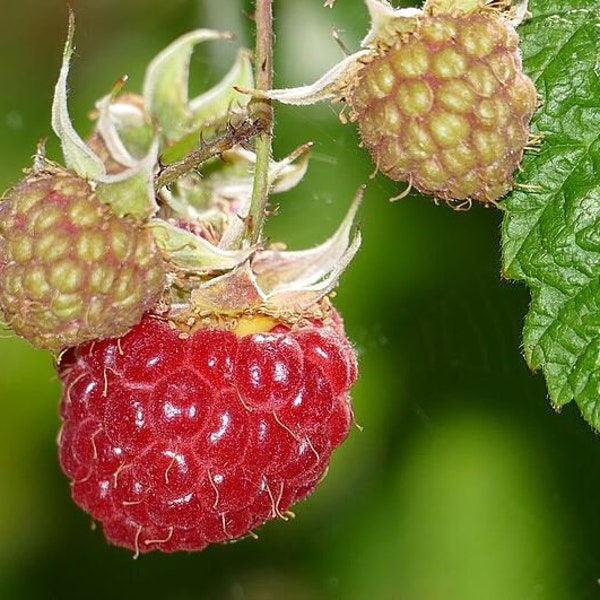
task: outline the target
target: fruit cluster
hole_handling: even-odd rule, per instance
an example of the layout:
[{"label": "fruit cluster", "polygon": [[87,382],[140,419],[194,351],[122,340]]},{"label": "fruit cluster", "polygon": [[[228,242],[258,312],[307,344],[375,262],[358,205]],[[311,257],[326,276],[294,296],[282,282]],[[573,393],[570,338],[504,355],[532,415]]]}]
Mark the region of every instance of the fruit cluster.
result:
[{"label": "fruit cluster", "polygon": [[[188,100],[189,59],[196,44],[229,36],[203,29],[182,36],[150,62],[141,95],[121,92],[120,86],[97,102],[96,125],[89,139],[81,139],[70,122],[67,104],[67,79],[73,45],[73,15],[53,102],[52,125],[62,144],[65,168],[47,162],[40,147],[32,169],[0,201],[0,307],[9,326],[36,346],[52,350],[63,389],[61,403],[60,464],[70,481],[74,501],[102,525],[107,540],[137,552],[191,550],[249,535],[266,520],[286,516],[291,505],[310,494],[325,474],[332,453],[346,438],[353,419],[349,391],[357,377],[356,355],[330,299],[340,277],[361,244],[353,223],[362,195],[360,191],[337,230],[328,240],[310,250],[288,251],[283,243],[270,244],[261,236],[268,195],[287,190],[298,182],[307,170],[307,144],[278,162],[269,156],[270,113],[239,90],[254,88],[250,52],[241,50],[232,69],[221,82],[194,100]],[[374,23],[360,51],[341,62],[315,86],[286,91],[262,90],[261,95],[301,104],[331,96],[345,100],[380,171],[448,201],[474,199],[491,204],[508,190],[528,137],[528,122],[536,104],[535,89],[521,69],[515,30],[498,10],[479,6],[488,0],[450,0],[427,0],[424,10],[392,8],[385,0],[366,0]],[[262,133],[260,157],[250,148],[254,137]]]},{"label": "fruit cluster", "polygon": [[[255,153],[247,147],[265,124],[248,109],[249,99],[234,91],[235,85],[252,85],[249,52],[241,51],[229,75],[205,95],[187,101],[187,67],[195,44],[225,36],[204,29],[182,36],[156,57],[147,69],[143,95],[112,93],[99,101],[96,125],[87,141],[80,138],[68,119],[67,78],[72,49],[72,20],[53,106],[53,126],[62,144],[66,168],[48,162],[41,147],[30,171],[0,202],[0,306],[11,329],[35,345],[52,350],[63,389],[61,404],[60,463],[70,482],[74,501],[102,525],[107,540],[137,552],[191,550],[249,535],[266,520],[285,516],[291,505],[310,494],[324,475],[333,451],[347,437],[353,417],[348,391],[357,378],[356,354],[345,336],[341,319],[328,300],[340,275],[359,247],[360,235],[351,233],[360,195],[333,236],[315,249],[290,252],[282,244],[270,245],[260,235],[263,216],[253,203]],[[307,171],[307,145],[280,161],[269,160],[264,171],[271,195],[295,185]]]}]

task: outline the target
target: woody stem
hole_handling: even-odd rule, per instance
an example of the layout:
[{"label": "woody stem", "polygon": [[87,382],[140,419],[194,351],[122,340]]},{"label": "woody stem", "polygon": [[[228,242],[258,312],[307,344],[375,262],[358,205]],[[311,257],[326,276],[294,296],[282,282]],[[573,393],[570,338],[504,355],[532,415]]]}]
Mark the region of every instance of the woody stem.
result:
[{"label": "woody stem", "polygon": [[[273,112],[271,101],[266,99],[252,99],[250,106],[250,113],[253,119],[265,125],[263,131],[256,139],[255,144],[256,161],[250,211],[246,224],[246,239],[255,245],[261,238],[269,192],[269,179],[268,172],[272,149]],[[255,87],[259,90],[267,90],[272,88],[273,70],[272,66],[273,48],[273,33],[272,0],[256,0],[254,17],[255,23],[256,37],[254,58],[255,66]]]}]

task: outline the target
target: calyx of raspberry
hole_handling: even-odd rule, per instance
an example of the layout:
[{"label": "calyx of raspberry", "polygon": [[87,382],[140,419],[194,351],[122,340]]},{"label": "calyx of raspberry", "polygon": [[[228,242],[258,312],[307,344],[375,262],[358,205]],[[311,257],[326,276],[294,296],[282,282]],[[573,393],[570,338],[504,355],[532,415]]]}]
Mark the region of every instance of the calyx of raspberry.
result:
[{"label": "calyx of raspberry", "polygon": [[308,104],[327,99],[348,104],[348,111],[341,114],[342,120],[356,122],[360,130],[363,145],[368,149],[379,171],[396,181],[405,181],[419,190],[444,200],[456,207],[470,206],[471,199],[492,205],[513,187],[512,177],[529,140],[529,122],[538,102],[534,85],[523,72],[515,27],[526,15],[527,1],[427,0],[422,8],[394,9],[386,0],[366,0],[371,18],[371,27],[357,52],[340,62],[314,84],[297,88],[252,92],[255,96],[271,98],[289,104]]},{"label": "calyx of raspberry", "polygon": [[229,271],[219,276],[208,278],[193,285],[188,301],[183,304],[173,303],[171,310],[173,317],[180,321],[213,315],[234,319],[251,314],[261,314],[292,323],[303,317],[323,319],[330,306],[320,302],[336,288],[339,278],[358,250],[361,238],[359,232],[352,233],[354,219],[362,197],[361,189],[337,231],[321,245],[306,250],[289,251],[275,245],[255,249],[247,260]]},{"label": "calyx of raspberry", "polygon": [[[132,215],[142,220],[167,263],[170,288],[157,312],[179,321],[184,314],[186,322],[209,314],[229,319],[260,313],[283,319],[288,315],[312,317],[321,300],[333,290],[341,273],[360,246],[360,233],[352,234],[353,222],[362,195],[360,191],[340,226],[328,241],[310,250],[286,251],[284,245],[250,241],[249,227],[256,156],[251,146],[252,138],[265,129],[253,111],[249,96],[236,90],[254,86],[250,52],[240,48],[233,66],[217,85],[194,99],[189,98],[189,64],[194,47],[201,42],[231,39],[230,34],[203,29],[185,34],[162,51],[148,64],[142,94],[123,93],[124,77],[112,92],[96,102],[95,129],[86,142],[76,133],[68,117],[66,83],[72,48],[73,27],[72,20],[53,106],[53,126],[61,140],[67,166],[95,183],[97,195],[119,215]],[[310,144],[304,144],[281,160],[271,160],[268,169],[269,194],[284,192],[298,183],[307,171]]]},{"label": "calyx of raspberry", "polygon": [[67,102],[67,81],[73,49],[74,18],[71,12],[60,74],[56,85],[52,110],[52,126],[61,142],[66,167],[94,184],[99,197],[119,216],[127,215],[144,221],[158,215],[160,207],[157,194],[165,184],[158,176],[161,169],[185,155],[198,144],[198,140],[229,124],[235,120],[244,118],[248,97],[235,91],[234,86],[252,85],[251,63],[248,50],[240,50],[236,61],[230,71],[219,84],[193,100],[188,98],[189,63],[195,44],[212,40],[232,39],[228,33],[202,29],[184,35],[160,53],[148,66],[143,88],[143,95],[121,92],[127,78],[123,77],[111,92],[96,103],[96,128],[90,139],[84,141],[76,131],[70,120]]}]

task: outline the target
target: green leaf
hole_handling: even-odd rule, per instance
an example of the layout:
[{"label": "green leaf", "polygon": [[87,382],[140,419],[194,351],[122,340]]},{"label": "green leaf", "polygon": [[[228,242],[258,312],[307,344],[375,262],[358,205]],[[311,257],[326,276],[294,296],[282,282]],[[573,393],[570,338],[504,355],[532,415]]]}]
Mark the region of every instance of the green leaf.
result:
[{"label": "green leaf", "polygon": [[532,132],[543,136],[539,152],[527,154],[520,178],[522,185],[504,202],[503,240],[504,270],[507,277],[524,280],[531,289],[532,300],[524,328],[524,353],[532,369],[543,368],[551,400],[557,408],[575,399],[584,416],[596,429],[600,429],[600,85],[598,70],[599,43],[598,32],[600,0],[532,0],[529,7],[533,17],[520,28],[525,71],[532,77],[541,96],[541,105],[532,123]]}]

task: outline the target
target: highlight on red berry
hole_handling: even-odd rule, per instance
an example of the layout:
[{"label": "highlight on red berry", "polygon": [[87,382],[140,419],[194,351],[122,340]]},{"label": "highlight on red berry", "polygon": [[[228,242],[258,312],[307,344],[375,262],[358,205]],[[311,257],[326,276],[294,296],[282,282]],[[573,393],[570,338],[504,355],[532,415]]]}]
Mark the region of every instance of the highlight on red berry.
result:
[{"label": "highlight on red berry", "polygon": [[152,551],[200,550],[210,543],[238,540],[269,519],[286,518],[290,507],[310,494],[325,474],[332,453],[347,437],[353,418],[348,392],[357,375],[356,356],[336,316],[320,322],[307,322],[291,327],[285,324],[239,337],[229,329],[208,327],[185,334],[163,321],[147,316],[124,337],[91,343],[69,351],[60,358],[59,374],[64,386],[60,407],[63,423],[59,438],[60,464],[71,482],[73,500],[101,524],[108,541],[141,553]]}]

